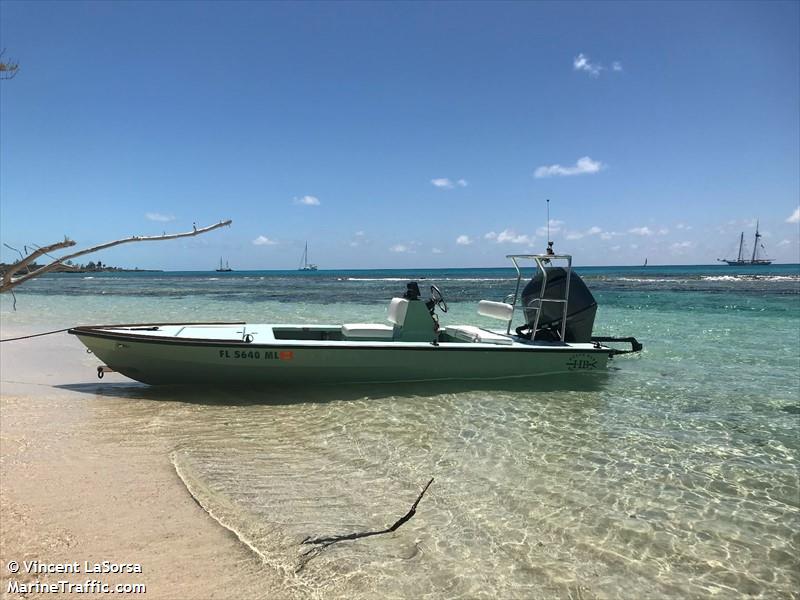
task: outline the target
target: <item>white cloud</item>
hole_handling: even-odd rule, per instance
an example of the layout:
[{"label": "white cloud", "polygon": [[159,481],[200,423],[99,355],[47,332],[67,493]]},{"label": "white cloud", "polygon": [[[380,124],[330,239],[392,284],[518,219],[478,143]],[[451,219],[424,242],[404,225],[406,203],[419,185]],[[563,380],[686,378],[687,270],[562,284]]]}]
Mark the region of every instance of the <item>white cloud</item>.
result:
[{"label": "white cloud", "polygon": [[430,251],[434,254],[442,254],[443,252],[441,249],[434,247]]},{"label": "white cloud", "polygon": [[630,233],[641,236],[648,236],[653,235],[653,231],[646,226],[638,227],[627,230]]},{"label": "white cloud", "polygon": [[674,254],[684,254],[694,248],[694,243],[690,241],[683,241],[671,244],[670,248]]},{"label": "white cloud", "polygon": [[787,223],[800,223],[800,206],[798,206],[798,207],[786,220]]},{"label": "white cloud", "polygon": [[448,178],[435,178],[430,181],[436,187],[442,189],[452,189],[457,186],[460,187],[467,187],[469,184],[467,180],[463,179],[459,179],[455,181],[455,182]]},{"label": "white cloud", "polygon": [[693,226],[682,223],[678,223],[675,227],[679,230],[687,230],[687,231],[692,229],[692,227]]},{"label": "white cloud", "polygon": [[598,77],[600,73],[604,68],[603,66],[598,63],[592,63],[587,56],[580,52],[579,55],[573,59],[573,66],[574,70],[584,71],[589,73],[592,77]]},{"label": "white cloud", "polygon": [[578,159],[575,165],[565,167],[558,164],[547,166],[539,166],[534,172],[534,177],[539,178],[543,178],[555,176],[571,176],[585,174],[594,174],[607,167],[602,162],[594,160],[587,156]]},{"label": "white cloud", "polygon": [[457,237],[456,242],[459,245],[469,245],[473,243],[473,241],[469,236],[465,235],[462,234]]},{"label": "white cloud", "polygon": [[664,236],[662,235],[666,235],[669,233],[669,229],[667,228],[660,228],[657,233],[659,235]]},{"label": "white cloud", "polygon": [[482,236],[487,240],[493,241],[497,243],[531,244],[533,243],[533,237],[523,234],[517,234],[513,229],[506,229],[499,233],[499,234],[494,231],[491,231]]},{"label": "white cloud", "polygon": [[[551,219],[549,222],[549,232],[551,235],[560,232],[561,226],[565,222],[559,220]],[[546,237],[548,234],[548,228],[545,226],[537,228],[536,235]]]},{"label": "white cloud", "polygon": [[783,240],[776,245],[778,246],[786,246],[791,244],[791,241],[787,239],[785,239]]},{"label": "white cloud", "polygon": [[354,236],[348,244],[352,247],[357,247],[365,243],[369,243],[365,236],[366,236],[365,232],[361,230],[354,232]]},{"label": "white cloud", "polygon": [[267,237],[262,235],[261,235],[252,241],[253,244],[258,246],[269,245],[277,245],[278,242]]},{"label": "white cloud", "polygon": [[[593,226],[584,232],[576,231],[565,231],[565,239],[569,240],[573,240],[580,239],[586,236],[598,235],[599,234],[608,235],[602,239],[610,239],[611,236],[603,233],[603,230],[597,226]],[[557,226],[561,224],[561,221],[551,221],[551,225],[556,222]],[[555,231],[559,231],[558,227]],[[550,231],[553,231],[552,226]]]},{"label": "white cloud", "polygon": [[601,233],[600,236],[602,240],[609,240],[613,238],[614,237],[621,235],[620,233],[614,231],[610,231],[610,232],[606,231]]},{"label": "white cloud", "polygon": [[316,196],[306,195],[299,198],[294,198],[294,203],[296,204],[310,206],[320,206],[320,201]]},{"label": "white cloud", "polygon": [[[600,62],[592,62],[589,57],[583,53],[578,53],[580,54],[573,59],[573,70],[587,72],[592,77],[597,78],[604,71],[608,69]],[[614,72],[623,72],[621,61],[613,61],[611,64],[611,70]]]},{"label": "white cloud", "polygon": [[158,222],[169,222],[175,220],[175,217],[171,215],[165,215],[160,213],[152,212],[147,212],[144,217],[148,220]]},{"label": "white cloud", "polygon": [[396,253],[405,253],[414,252],[407,245],[403,244],[397,244],[389,248],[390,251]]},{"label": "white cloud", "polygon": [[496,235],[496,243],[503,243],[526,244],[532,244],[533,239],[527,235],[523,234],[516,234],[512,229],[505,229],[505,230]]}]

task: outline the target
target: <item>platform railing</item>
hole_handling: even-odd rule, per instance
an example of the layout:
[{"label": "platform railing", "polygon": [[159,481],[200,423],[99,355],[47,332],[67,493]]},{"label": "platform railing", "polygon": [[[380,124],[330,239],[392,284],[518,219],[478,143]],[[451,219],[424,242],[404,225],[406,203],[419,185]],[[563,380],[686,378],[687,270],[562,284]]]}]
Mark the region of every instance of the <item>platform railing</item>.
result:
[{"label": "platform railing", "polygon": [[[564,343],[567,319],[569,294],[571,278],[572,255],[525,254],[527,255],[506,255],[512,262],[517,273],[517,281],[512,304],[512,315],[507,324],[507,334],[511,333],[514,312],[517,308],[517,304],[520,299],[519,294],[523,274],[518,261],[523,260],[534,260],[537,269],[542,273],[542,283],[538,299],[533,300],[534,306],[526,306],[521,308],[536,311],[532,332],[532,339],[535,337],[541,315],[542,305],[546,302],[563,304],[562,312],[561,325],[558,339]],[[565,293],[563,298],[545,298],[548,276],[545,266],[557,260],[566,260],[566,274]]]}]

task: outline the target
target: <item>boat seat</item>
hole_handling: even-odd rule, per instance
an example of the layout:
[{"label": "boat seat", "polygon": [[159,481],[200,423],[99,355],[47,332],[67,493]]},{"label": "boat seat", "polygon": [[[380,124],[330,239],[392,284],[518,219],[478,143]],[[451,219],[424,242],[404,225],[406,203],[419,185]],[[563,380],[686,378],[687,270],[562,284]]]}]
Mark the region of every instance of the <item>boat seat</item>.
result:
[{"label": "boat seat", "polygon": [[401,326],[404,324],[408,308],[409,302],[407,299],[401,298],[393,298],[390,303],[388,310],[387,320],[395,325],[399,325]]},{"label": "boat seat", "polygon": [[380,324],[356,323],[351,324],[343,324],[341,328],[342,336],[346,339],[385,339],[389,340],[393,339],[394,329],[392,326]]},{"label": "boat seat", "polygon": [[[393,340],[395,329],[393,325],[361,323],[354,323],[352,324],[343,324],[341,330],[342,336],[346,339],[384,339]],[[387,320],[394,325],[402,327],[405,321],[409,301],[402,298],[393,298],[388,309]]]},{"label": "boat seat", "polygon": [[512,319],[514,307],[506,302],[497,302],[485,300],[480,300],[478,307],[478,312],[480,315],[505,321],[509,321]]},{"label": "boat seat", "polygon": [[468,326],[447,326],[445,332],[458,341],[463,341],[473,343],[485,343],[499,345],[512,345],[513,341],[510,337],[492,332],[475,326]]}]

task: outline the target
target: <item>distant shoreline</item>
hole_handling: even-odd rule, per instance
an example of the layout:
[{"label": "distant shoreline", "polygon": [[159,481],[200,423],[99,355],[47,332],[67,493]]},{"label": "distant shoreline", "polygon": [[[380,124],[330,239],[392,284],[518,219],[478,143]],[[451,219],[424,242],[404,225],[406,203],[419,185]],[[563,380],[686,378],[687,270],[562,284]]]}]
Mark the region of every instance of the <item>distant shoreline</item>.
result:
[{"label": "distant shoreline", "polygon": [[[146,269],[111,269],[76,271],[62,271],[56,272],[84,273],[107,272],[140,272],[173,273],[212,274],[220,275],[274,272],[283,274],[288,273],[296,273],[302,276],[313,276],[314,274],[352,272],[397,271],[462,271],[485,270],[514,270],[512,265],[501,265],[489,267],[401,267],[383,268],[379,267],[367,268],[335,268],[321,269],[311,272],[291,268],[281,269],[276,268],[260,269],[240,269],[224,272],[203,269],[197,270],[190,269],[182,270]],[[573,265],[573,269],[597,269],[656,270],[668,268],[680,269],[689,268],[708,268],[715,271],[728,272],[738,269],[749,271],[766,271],[773,267],[800,267],[800,263],[773,263],[769,265],[736,265],[730,266],[716,263],[706,264],[655,264],[644,267],[640,265]]]},{"label": "distant shoreline", "polygon": [[55,271],[52,273],[61,274],[75,274],[98,273],[121,273],[119,272],[128,273],[161,273],[166,271],[160,269],[139,269],[111,268],[104,268],[100,269],[87,269],[71,270]]},{"label": "distant shoreline", "polygon": [[[68,265],[62,265],[42,275],[57,273],[55,274],[66,273],[75,274],[98,273],[110,272],[115,273],[122,272],[126,273],[131,272],[165,272],[160,269],[144,269],[134,268],[134,269],[114,267],[89,268],[85,267],[72,267]],[[12,265],[5,263],[0,263],[0,275],[4,274]],[[34,271],[42,266],[33,262],[29,267],[30,271]]]}]

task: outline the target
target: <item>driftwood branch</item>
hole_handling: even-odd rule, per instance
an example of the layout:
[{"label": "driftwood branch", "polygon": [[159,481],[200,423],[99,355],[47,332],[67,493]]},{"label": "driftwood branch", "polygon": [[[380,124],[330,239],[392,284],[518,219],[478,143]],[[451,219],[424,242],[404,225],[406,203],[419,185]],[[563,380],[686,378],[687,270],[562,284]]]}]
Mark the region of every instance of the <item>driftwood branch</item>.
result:
[{"label": "driftwood branch", "polygon": [[[41,256],[63,248],[74,246],[75,242],[65,238],[64,241],[52,244],[48,246],[38,248],[33,252],[12,265],[3,275],[0,291],[6,291],[6,286],[11,283],[14,275],[32,263]],[[11,289],[12,285],[7,288]]]},{"label": "driftwood branch", "polygon": [[19,65],[18,63],[6,61],[2,59],[3,54],[5,53],[5,49],[0,50],[0,80],[12,79],[16,76],[19,71]]},{"label": "driftwood branch", "polygon": [[315,545],[301,555],[301,561],[296,570],[297,573],[304,568],[308,561],[316,556],[329,546],[342,541],[347,541],[390,533],[395,531],[414,516],[418,505],[429,486],[433,483],[434,479],[432,477],[424,487],[413,504],[409,511],[392,525],[382,530],[361,532],[325,537],[316,538],[306,537],[301,543],[302,545]]},{"label": "driftwood branch", "polygon": [[101,244],[63,256],[24,275],[15,278],[14,275],[30,264],[38,257],[58,249],[74,246],[76,242],[66,239],[62,242],[39,248],[28,256],[10,266],[3,276],[0,286],[0,293],[9,291],[28,280],[53,270],[68,260],[115,246],[126,243],[148,241],[161,241],[196,236],[231,224],[232,220],[226,220],[207,227],[199,228],[194,227],[192,231],[183,233],[165,234],[154,236],[133,236]]}]

